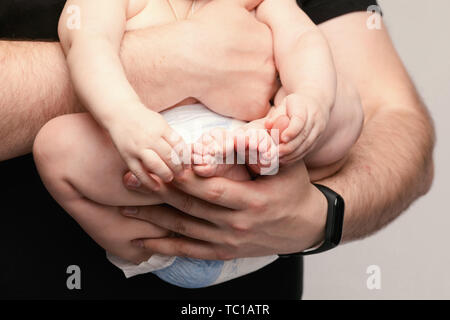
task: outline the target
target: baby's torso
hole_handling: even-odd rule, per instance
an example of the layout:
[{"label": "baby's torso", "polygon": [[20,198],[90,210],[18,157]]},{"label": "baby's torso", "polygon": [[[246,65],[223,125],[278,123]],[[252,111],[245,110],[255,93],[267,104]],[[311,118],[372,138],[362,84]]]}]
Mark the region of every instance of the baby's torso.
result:
[{"label": "baby's torso", "polygon": [[126,31],[133,30],[155,26],[162,25],[176,21],[176,16],[180,19],[185,19],[194,11],[200,8],[212,0],[196,0],[194,4],[192,0],[130,0],[127,12],[127,20]]}]

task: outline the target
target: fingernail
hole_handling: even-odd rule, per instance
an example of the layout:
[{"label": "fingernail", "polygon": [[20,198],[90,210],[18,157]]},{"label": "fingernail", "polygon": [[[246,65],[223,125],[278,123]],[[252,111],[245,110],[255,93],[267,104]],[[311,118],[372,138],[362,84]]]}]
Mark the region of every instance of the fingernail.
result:
[{"label": "fingernail", "polygon": [[122,211],[124,215],[129,216],[135,216],[137,215],[139,210],[138,209],[137,207],[124,207]]},{"label": "fingernail", "polygon": [[143,248],[144,246],[143,241],[141,240],[134,240],[132,241],[132,245],[133,245],[137,247]]},{"label": "fingernail", "polygon": [[127,182],[127,186],[133,188],[139,188],[141,186],[141,182],[138,179],[133,173],[129,178]]}]

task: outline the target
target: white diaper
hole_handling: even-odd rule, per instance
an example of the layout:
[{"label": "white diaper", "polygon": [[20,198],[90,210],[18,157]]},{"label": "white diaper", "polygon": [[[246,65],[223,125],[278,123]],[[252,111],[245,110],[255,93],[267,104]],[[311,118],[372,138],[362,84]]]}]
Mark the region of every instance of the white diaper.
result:
[{"label": "white diaper", "polygon": [[161,113],[169,124],[177,133],[181,135],[185,142],[189,144],[198,141],[202,134],[216,128],[221,128],[230,130],[234,130],[245,124],[246,122],[223,116],[212,111],[203,105],[201,104],[193,104],[170,109]]},{"label": "white diaper", "polygon": [[[127,278],[146,273],[152,272],[165,281],[178,286],[188,288],[199,288],[213,285],[228,281],[255,271],[275,261],[279,257],[275,255],[263,257],[234,259],[229,261],[207,260],[203,260],[180,257],[170,257],[157,254],[153,255],[149,260],[137,265],[111,255],[107,253],[108,260],[122,270]],[[222,116],[210,110],[201,104],[193,104],[174,108],[161,113],[175,131],[180,134],[186,143],[192,143],[198,140],[202,134],[216,128],[221,128],[230,130],[234,130],[242,126],[245,122]]]}]

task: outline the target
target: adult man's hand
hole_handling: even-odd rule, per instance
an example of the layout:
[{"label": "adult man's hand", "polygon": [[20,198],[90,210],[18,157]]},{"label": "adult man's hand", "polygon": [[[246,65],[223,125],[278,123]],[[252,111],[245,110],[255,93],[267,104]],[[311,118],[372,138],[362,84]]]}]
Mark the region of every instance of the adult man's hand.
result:
[{"label": "adult man's hand", "polygon": [[122,211],[124,215],[147,221],[183,236],[157,239],[139,239],[135,241],[136,245],[147,250],[173,256],[187,256],[202,259],[214,259],[225,260],[242,257],[259,256],[297,252],[313,247],[323,239],[326,219],[327,203],[322,193],[311,184],[304,164],[301,162],[281,169],[278,175],[261,177],[253,181],[237,182],[220,177],[205,179],[188,172],[173,183],[177,187],[160,191],[163,201],[178,209],[163,211],[150,207],[135,208]]},{"label": "adult man's hand", "polygon": [[187,79],[188,83],[196,80],[200,91],[191,93],[207,106],[215,106],[215,108],[232,106],[260,110],[265,107],[274,94],[278,86],[274,62],[272,34],[268,26],[258,21],[249,10],[253,10],[262,0],[216,0],[209,3],[198,11],[185,25],[189,25],[185,34],[189,42],[185,48],[189,60],[184,69],[192,74],[191,79]]}]

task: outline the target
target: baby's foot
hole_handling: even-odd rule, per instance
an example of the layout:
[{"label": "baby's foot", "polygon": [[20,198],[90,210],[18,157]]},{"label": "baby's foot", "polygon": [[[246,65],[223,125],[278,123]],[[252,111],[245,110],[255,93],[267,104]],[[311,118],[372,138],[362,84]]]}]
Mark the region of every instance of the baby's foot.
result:
[{"label": "baby's foot", "polygon": [[265,129],[263,121],[259,120],[248,123],[243,129],[239,130],[235,133],[235,141],[236,151],[241,162],[243,159],[248,166],[255,174],[275,174],[278,170],[278,141],[276,131],[275,129],[270,133]]},{"label": "baby's foot", "polygon": [[224,129],[215,129],[210,132],[203,134],[199,141],[193,144],[192,156],[193,170],[197,175],[204,177],[221,176],[225,176],[226,172],[232,168],[235,164],[234,157],[234,142],[233,135],[228,131]]}]

